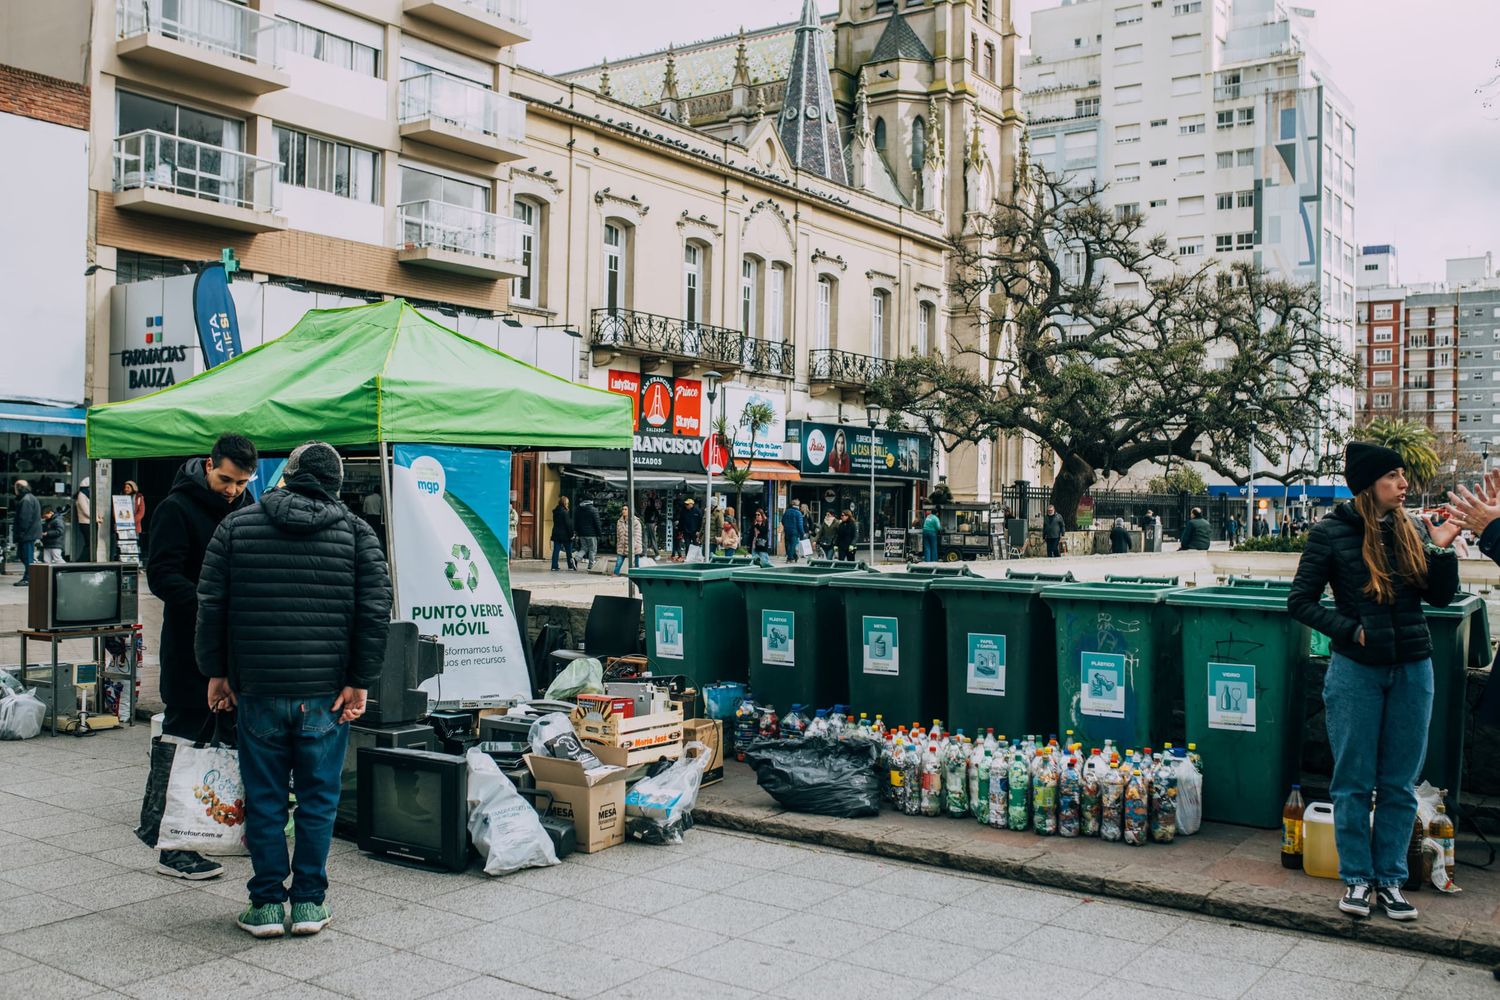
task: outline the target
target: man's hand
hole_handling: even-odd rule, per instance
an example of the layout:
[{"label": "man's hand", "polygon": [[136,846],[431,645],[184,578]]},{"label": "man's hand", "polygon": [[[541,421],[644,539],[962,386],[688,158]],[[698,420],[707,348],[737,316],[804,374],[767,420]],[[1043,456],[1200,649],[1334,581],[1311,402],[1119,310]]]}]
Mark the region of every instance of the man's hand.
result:
[{"label": "man's hand", "polygon": [[1456,492],[1449,493],[1451,522],[1458,528],[1471,530],[1477,536],[1481,535],[1489,524],[1500,517],[1500,497],[1489,491],[1490,480],[1487,476],[1486,484],[1479,494],[1472,492],[1467,486],[1459,485]]},{"label": "man's hand", "polygon": [[350,687],[344,687],[335,700],[330,710],[341,713],[338,721],[341,724],[355,721],[364,715],[368,690]]},{"label": "man's hand", "polygon": [[227,678],[217,677],[209,679],[207,698],[209,708],[215,712],[229,711],[235,708],[237,704],[237,699],[229,684]]}]

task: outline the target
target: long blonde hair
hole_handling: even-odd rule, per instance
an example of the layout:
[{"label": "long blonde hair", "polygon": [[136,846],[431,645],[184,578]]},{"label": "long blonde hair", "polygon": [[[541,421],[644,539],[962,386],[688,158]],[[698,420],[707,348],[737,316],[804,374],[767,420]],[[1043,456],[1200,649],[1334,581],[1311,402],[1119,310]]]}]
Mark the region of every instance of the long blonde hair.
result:
[{"label": "long blonde hair", "polygon": [[[1363,522],[1362,558],[1371,578],[1362,590],[1378,604],[1393,604],[1395,600],[1395,586],[1382,535],[1381,516],[1372,487],[1358,493],[1353,502],[1355,510]],[[1423,548],[1423,540],[1412,519],[1399,507],[1392,518],[1397,568],[1396,572],[1411,586],[1420,589],[1425,588],[1427,580],[1427,563]]]}]

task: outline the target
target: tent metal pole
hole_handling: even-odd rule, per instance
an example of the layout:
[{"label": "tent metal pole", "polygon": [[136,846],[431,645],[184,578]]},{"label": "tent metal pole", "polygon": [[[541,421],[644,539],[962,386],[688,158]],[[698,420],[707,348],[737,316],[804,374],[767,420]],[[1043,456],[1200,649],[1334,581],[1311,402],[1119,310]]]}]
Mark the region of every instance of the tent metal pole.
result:
[{"label": "tent metal pole", "polygon": [[630,570],[634,568],[633,538],[636,514],[635,505],[635,490],[633,469],[634,461],[633,436],[632,444],[627,453],[627,511],[626,550],[624,567],[627,575],[627,596],[634,598],[636,590]]},{"label": "tent metal pole", "polygon": [[379,444],[380,470],[380,480],[386,553],[391,582],[395,617],[400,618],[400,603],[393,543],[393,514],[391,502],[390,457],[388,443],[382,440]]}]

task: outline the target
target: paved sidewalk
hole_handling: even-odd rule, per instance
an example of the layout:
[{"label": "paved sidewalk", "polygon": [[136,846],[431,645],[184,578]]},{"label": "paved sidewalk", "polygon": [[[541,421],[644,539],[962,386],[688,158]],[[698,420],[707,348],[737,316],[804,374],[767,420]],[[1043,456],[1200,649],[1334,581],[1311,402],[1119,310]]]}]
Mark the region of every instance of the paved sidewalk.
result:
[{"label": "paved sidewalk", "polygon": [[1004,880],[709,829],[692,830],[681,847],[626,846],[497,879],[414,871],[360,856],[347,842],[335,841],[330,898],[336,921],[317,938],[256,942],[232,926],[248,865],[231,858],[225,880],[189,885],[151,874],[152,856],[131,834],[145,773],[146,729],[136,730],[0,744],[0,996],[42,1000],[53,997],[451,998],[465,1000],[606,997],[621,1000],[734,1000],[762,995],[813,999],[1060,995],[1086,1000],[1342,1000],[1459,1000],[1494,997],[1496,986],[1485,967],[1104,899],[1097,894],[1030,887]]}]

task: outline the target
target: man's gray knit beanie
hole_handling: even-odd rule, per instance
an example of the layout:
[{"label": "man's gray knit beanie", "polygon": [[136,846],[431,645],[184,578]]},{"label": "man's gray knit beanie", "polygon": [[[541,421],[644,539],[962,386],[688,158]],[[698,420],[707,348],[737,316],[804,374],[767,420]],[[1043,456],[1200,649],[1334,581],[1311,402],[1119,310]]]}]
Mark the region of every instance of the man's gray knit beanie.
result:
[{"label": "man's gray knit beanie", "polygon": [[291,451],[284,475],[289,479],[300,473],[306,473],[315,477],[323,488],[330,496],[337,497],[343,482],[343,466],[341,457],[331,445],[320,441],[311,441]]}]

